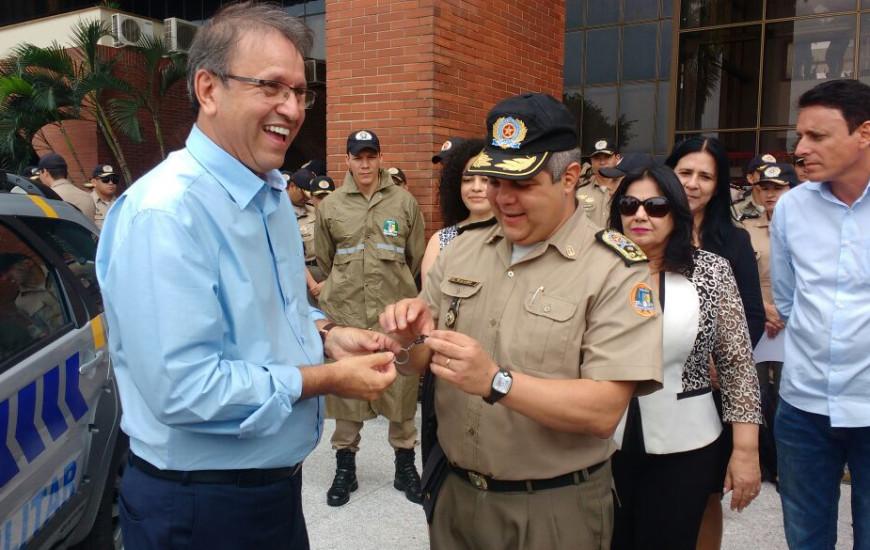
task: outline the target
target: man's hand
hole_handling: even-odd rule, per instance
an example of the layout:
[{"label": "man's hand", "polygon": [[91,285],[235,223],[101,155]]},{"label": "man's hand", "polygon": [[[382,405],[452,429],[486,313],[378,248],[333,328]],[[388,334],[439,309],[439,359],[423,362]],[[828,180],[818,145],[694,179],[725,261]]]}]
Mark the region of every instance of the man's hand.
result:
[{"label": "man's hand", "polygon": [[447,381],[466,393],[483,397],[490,395],[493,377],[500,370],[476,340],[464,334],[452,331],[436,331],[431,332],[426,342],[431,350],[435,352],[431,360],[430,368],[435,375]]},{"label": "man's hand", "polygon": [[785,328],[785,323],[783,323],[774,305],[765,301],[764,303],[765,317],[766,315],[765,329],[769,338],[775,338],[779,331]]},{"label": "man's hand", "polygon": [[387,333],[393,334],[406,346],[420,335],[429,335],[435,327],[427,302],[419,298],[403,299],[395,304],[388,305],[380,315],[379,320],[382,330]]},{"label": "man's hand", "polygon": [[339,397],[373,401],[380,397],[395,380],[397,373],[393,363],[394,355],[391,351],[354,356],[349,356],[336,362],[323,365],[300,367],[303,383],[302,398],[331,394]]},{"label": "man's hand", "polygon": [[318,283],[315,283],[309,286],[309,291],[314,298],[318,299],[321,293],[323,287],[325,283],[325,280]]},{"label": "man's hand", "polygon": [[382,350],[388,350],[396,354],[402,349],[398,342],[382,333],[350,327],[341,327],[337,326],[328,332],[324,346],[326,354],[333,359],[340,360],[354,355],[367,354]]}]

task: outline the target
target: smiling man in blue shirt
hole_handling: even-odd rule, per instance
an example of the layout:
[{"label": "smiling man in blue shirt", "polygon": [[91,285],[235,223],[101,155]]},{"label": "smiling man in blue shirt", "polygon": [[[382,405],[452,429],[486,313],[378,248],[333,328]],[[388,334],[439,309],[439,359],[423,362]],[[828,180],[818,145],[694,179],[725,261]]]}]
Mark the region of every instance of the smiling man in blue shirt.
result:
[{"label": "smiling man in blue shirt", "polygon": [[855,80],[833,80],[819,85],[800,96],[795,156],[803,157],[810,181],[790,191],[777,203],[771,226],[771,272],[775,306],[786,323],[784,364],[775,426],[780,490],[788,545],[793,549],[833,549],[836,541],[839,485],[846,463],[852,475],[852,510],[855,548],[870,549],[870,341],[867,337],[870,326],[870,235],[870,196],[870,87]]},{"label": "smiling man in blue shirt", "polygon": [[[120,515],[126,549],[221,548],[308,548],[308,539],[301,507],[301,463],[322,437],[324,394],[373,400],[386,390],[396,377],[392,353],[373,353],[381,349],[399,350],[396,343],[379,333],[331,325],[321,312],[309,306],[306,295],[303,245],[279,169],[314,97],[306,88],[303,59],[311,43],[311,31],[276,5],[244,3],[227,6],[200,29],[189,55],[189,87],[198,116],[184,149],[173,154],[129,189],[117,202],[106,219],[98,251],[97,266],[108,318],[110,344],[124,412],[122,428],[130,437],[131,459],[122,484]],[[322,366],[325,353],[338,361]]]}]

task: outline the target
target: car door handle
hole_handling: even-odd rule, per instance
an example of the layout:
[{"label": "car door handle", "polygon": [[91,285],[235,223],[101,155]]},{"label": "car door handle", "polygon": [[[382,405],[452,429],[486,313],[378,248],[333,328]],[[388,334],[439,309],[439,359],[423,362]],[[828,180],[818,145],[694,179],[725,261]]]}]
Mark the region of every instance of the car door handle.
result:
[{"label": "car door handle", "polygon": [[80,374],[86,374],[95,369],[97,365],[101,362],[105,353],[102,349],[96,353],[95,358],[81,365],[79,369]]}]

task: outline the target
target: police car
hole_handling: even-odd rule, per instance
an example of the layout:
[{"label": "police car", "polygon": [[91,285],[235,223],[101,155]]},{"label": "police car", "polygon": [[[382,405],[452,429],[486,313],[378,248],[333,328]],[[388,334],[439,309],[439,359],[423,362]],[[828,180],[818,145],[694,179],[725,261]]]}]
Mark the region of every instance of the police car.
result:
[{"label": "police car", "polygon": [[0,172],[0,550],[64,548],[121,548],[115,503],[117,485],[126,454],[127,440],[120,430],[120,403],[109,357],[102,302],[94,268],[98,229],[70,204],[48,198],[28,179]]}]

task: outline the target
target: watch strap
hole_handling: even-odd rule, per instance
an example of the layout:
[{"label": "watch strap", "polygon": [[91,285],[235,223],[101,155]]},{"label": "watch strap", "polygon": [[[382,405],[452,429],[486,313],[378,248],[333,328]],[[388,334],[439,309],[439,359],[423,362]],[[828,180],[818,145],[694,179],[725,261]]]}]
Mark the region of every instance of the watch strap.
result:
[{"label": "watch strap", "polygon": [[512,384],[512,377],[509,371],[502,369],[501,368],[493,377],[491,384],[491,390],[488,396],[483,397],[483,400],[487,403],[491,405],[495,403],[506,395],[507,392],[502,392],[496,389],[495,381],[500,376],[504,376],[511,380],[511,383],[508,387],[508,392]]},{"label": "watch strap", "polygon": [[322,341],[324,345],[328,334],[331,330],[337,327],[336,323],[330,322],[321,327],[318,331],[321,337]]}]

